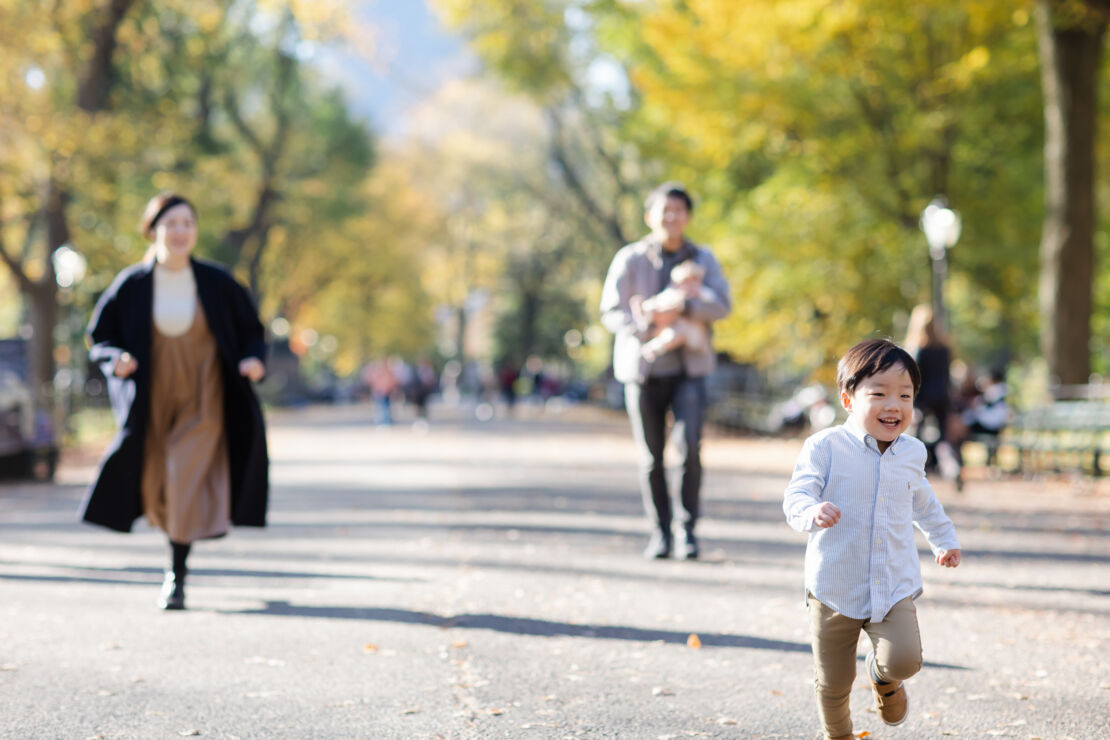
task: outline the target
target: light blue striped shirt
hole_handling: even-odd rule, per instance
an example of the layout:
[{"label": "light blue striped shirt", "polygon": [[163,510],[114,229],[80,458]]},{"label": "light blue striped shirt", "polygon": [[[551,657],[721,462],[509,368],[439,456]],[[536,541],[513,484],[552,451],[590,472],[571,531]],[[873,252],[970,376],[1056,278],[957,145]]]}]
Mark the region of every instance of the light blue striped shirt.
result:
[{"label": "light blue striped shirt", "polygon": [[[933,552],[960,548],[954,527],[925,477],[926,448],[917,438],[902,434],[881,454],[874,440],[851,415],[845,424],[819,432],[807,438],[784,496],[783,510],[792,529],[810,534],[805,559],[805,587],[815,598],[845,616],[879,623],[895,603],[908,596],[917,597],[922,593],[920,559],[914,540],[914,524],[924,533]],[[840,521],[827,529],[814,525],[814,508],[828,500],[841,510]]]}]

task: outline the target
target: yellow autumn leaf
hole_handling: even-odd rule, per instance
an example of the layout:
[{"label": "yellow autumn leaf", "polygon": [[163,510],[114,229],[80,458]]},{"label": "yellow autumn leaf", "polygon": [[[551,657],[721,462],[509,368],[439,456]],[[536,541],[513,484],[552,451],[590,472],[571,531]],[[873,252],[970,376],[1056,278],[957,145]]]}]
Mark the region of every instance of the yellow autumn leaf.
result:
[{"label": "yellow autumn leaf", "polygon": [[691,633],[688,638],[686,643],[688,647],[696,649],[700,648],[702,644],[697,634]]}]

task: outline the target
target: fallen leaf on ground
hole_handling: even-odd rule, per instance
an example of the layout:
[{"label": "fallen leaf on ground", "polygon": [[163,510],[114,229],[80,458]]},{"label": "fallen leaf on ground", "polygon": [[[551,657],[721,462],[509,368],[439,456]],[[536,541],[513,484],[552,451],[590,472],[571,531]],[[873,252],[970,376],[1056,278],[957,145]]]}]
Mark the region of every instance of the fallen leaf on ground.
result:
[{"label": "fallen leaf on ground", "polygon": [[378,652],[380,648],[377,644],[369,643],[364,646],[364,651],[369,653]]},{"label": "fallen leaf on ground", "polygon": [[863,731],[856,734],[857,739],[858,738],[866,738],[871,736],[871,733],[868,731]]},{"label": "fallen leaf on ground", "polygon": [[726,725],[733,726],[738,725],[738,721],[733,719],[729,718],[722,717],[717,720],[717,724],[722,725]]},{"label": "fallen leaf on ground", "polygon": [[702,644],[697,634],[691,633],[687,640],[687,646],[696,649],[700,648]]},{"label": "fallen leaf on ground", "polygon": [[411,708],[405,709],[400,712],[400,714],[405,715],[410,715],[419,713],[420,709]]},{"label": "fallen leaf on ground", "polygon": [[498,716],[504,714],[504,710],[496,708],[489,708],[485,710],[487,714]]},{"label": "fallen leaf on ground", "polygon": [[457,641],[450,646],[454,649],[462,649],[467,647],[468,643],[465,641]]},{"label": "fallen leaf on ground", "polygon": [[783,696],[784,694],[782,691],[778,690],[771,690],[772,695],[779,696]]},{"label": "fallen leaf on ground", "polygon": [[196,729],[187,729],[185,730],[179,730],[177,734],[180,736],[199,736],[203,733]]}]

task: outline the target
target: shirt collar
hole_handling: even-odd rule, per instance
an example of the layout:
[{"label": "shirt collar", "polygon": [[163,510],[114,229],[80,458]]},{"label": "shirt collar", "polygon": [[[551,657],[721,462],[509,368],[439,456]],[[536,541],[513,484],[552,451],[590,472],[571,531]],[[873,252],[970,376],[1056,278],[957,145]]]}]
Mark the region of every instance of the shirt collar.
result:
[{"label": "shirt collar", "polygon": [[[864,446],[877,452],[879,452],[875,438],[867,432],[854,414],[849,414],[843,426],[850,434]],[[897,449],[904,435],[900,434],[886,449],[893,454],[897,454]]]},{"label": "shirt collar", "polygon": [[693,243],[684,238],[683,243],[677,251],[673,252],[665,252],[662,245],[662,242],[652,235],[649,235],[645,240],[654,256],[661,262],[664,256],[670,256],[676,258],[688,259],[693,257],[695,253]]}]

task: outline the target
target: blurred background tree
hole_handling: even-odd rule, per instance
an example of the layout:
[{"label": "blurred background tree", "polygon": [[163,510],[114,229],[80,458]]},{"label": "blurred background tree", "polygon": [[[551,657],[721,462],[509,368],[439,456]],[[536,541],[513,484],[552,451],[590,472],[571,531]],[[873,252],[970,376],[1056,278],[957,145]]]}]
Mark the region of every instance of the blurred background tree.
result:
[{"label": "blurred background tree", "polygon": [[[902,336],[910,307],[929,300],[929,255],[918,225],[924,205],[941,193],[963,214],[963,237],[951,253],[950,322],[959,356],[982,367],[1035,357],[1039,339],[1052,373],[1070,383],[1086,378],[1086,368],[1051,349],[1059,346],[1087,360],[1084,316],[1093,311],[1097,327],[1108,306],[1066,308],[1083,298],[1083,281],[1095,281],[1095,296],[1106,295],[1104,272],[1038,253],[1044,194],[1045,97],[1041,94],[1041,63],[1035,14],[1046,10],[1064,48],[1082,56],[1076,44],[1101,38],[1100,2],[982,2],[962,5],[930,0],[908,6],[867,0],[840,3],[703,0],[641,3],[612,0],[439,0],[445,17],[466,34],[492,74],[544,105],[572,111],[579,121],[606,120],[639,174],[674,177],[688,183],[701,198],[691,235],[715,247],[732,280],[737,310],[718,326],[718,344],[738,357],[789,376],[831,366],[844,347],[866,335]],[[1088,86],[1066,99],[1089,109],[1094,103],[1096,56],[1085,54]],[[627,232],[610,231],[608,253],[638,231],[631,215]],[[1058,285],[1037,304],[1039,277],[1058,274]],[[1105,373],[1108,360],[1095,331],[1094,369]],[[1079,144],[1090,162],[1095,153],[1090,142]],[[1056,72],[1064,79],[1075,77],[1073,69]]]},{"label": "blurred background tree", "polygon": [[[351,113],[343,96],[306,63],[315,44],[337,41],[346,25],[342,3],[181,1],[151,4],[114,1],[110,3],[76,3],[49,11],[18,1],[0,3],[0,25],[4,33],[3,78],[10,90],[0,103],[3,181],[0,185],[0,253],[24,299],[23,333],[30,339],[32,380],[46,406],[56,361],[76,361],[71,347],[56,340],[73,339],[72,321],[58,327],[58,303],[70,304],[80,323],[119,268],[141,258],[147,245],[134,228],[147,199],[159,189],[177,189],[197,203],[201,230],[198,253],[231,265],[261,301],[264,316],[315,317],[316,303],[335,299],[323,288],[367,278],[361,271],[341,268],[378,227],[367,222],[369,179],[376,155],[373,132]],[[51,258],[63,244],[72,247],[89,265],[85,279],[60,291]],[[335,318],[346,326],[369,325],[382,306],[364,301]],[[412,322],[391,328],[396,336],[419,337]],[[312,291],[298,277],[312,276]]]}]

